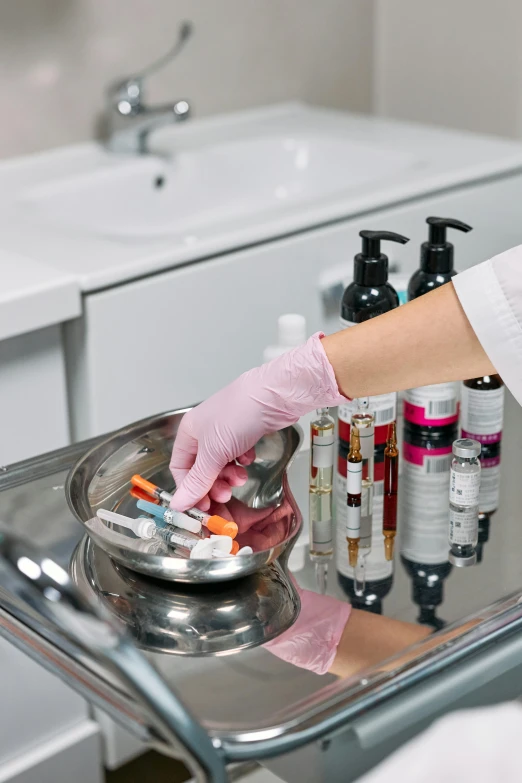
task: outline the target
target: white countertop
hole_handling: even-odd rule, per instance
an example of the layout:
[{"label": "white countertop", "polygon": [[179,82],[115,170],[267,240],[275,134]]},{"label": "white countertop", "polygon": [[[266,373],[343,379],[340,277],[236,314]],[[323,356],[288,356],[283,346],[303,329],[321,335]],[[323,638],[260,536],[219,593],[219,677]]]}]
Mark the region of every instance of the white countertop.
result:
[{"label": "white countertop", "polygon": [[23,257],[11,252],[0,250],[0,267],[2,274],[2,283],[0,287],[0,341],[9,338],[54,324],[63,322],[81,315],[81,293],[77,278],[73,275],[38,261]]},{"label": "white countertop", "polygon": [[324,199],[311,197],[298,203],[284,202],[265,212],[200,224],[196,232],[178,231],[168,236],[142,237],[101,236],[51,220],[36,209],[28,196],[40,189],[40,194],[74,180],[97,175],[111,177],[127,165],[141,165],[138,161],[113,154],[93,143],[52,151],[25,158],[8,160],[0,164],[0,260],[4,274],[0,305],[0,338],[79,315],[80,311],[80,292],[91,292],[231,250],[350,217],[428,194],[522,170],[522,144],[505,140],[291,104],[287,104],[225,116],[189,122],[160,131],[153,135],[154,150],[163,155],[175,156],[177,152],[240,139],[250,139],[262,136],[321,134],[401,155],[410,161],[399,174],[382,176],[377,169],[364,184],[339,191]]}]

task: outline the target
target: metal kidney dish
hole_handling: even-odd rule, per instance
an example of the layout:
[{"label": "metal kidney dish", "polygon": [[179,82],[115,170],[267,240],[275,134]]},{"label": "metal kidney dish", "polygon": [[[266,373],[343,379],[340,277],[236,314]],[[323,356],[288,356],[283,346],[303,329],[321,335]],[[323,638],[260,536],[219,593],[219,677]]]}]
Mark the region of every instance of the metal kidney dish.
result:
[{"label": "metal kidney dish", "polygon": [[298,429],[290,427],[261,439],[256,446],[256,461],[247,468],[248,479],[244,487],[234,488],[232,500],[226,504],[215,504],[212,512],[230,517],[239,524],[237,540],[240,546],[252,546],[253,553],[245,556],[207,560],[187,559],[179,556],[161,541],[150,551],[144,551],[144,542],[129,531],[110,527],[96,518],[98,508],[114,510],[131,517],[140,516],[135,499],[129,494],[132,476],[138,473],[170,491],[175,487],[168,467],[173,441],[185,409],[151,417],[117,431],[85,454],[72,469],[67,479],[66,492],[68,504],[91,538],[113,560],[131,570],[154,578],[183,583],[213,583],[235,579],[254,573],[284,554],[286,558],[302,523],[301,514],[289,489],[286,472],[299,446],[301,436]]}]

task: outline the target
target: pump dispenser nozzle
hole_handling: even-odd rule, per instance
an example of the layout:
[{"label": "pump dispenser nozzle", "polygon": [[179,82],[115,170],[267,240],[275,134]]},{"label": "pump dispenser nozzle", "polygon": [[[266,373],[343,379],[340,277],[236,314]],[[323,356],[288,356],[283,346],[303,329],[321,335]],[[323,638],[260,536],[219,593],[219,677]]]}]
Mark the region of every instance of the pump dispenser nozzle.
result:
[{"label": "pump dispenser nozzle", "polygon": [[362,239],[362,252],[356,255],[354,261],[354,283],[361,285],[376,286],[383,285],[387,282],[388,276],[388,257],[381,252],[380,242],[384,240],[397,242],[405,245],[410,239],[394,232],[362,230],[359,235]]},{"label": "pump dispenser nozzle", "polygon": [[450,218],[428,217],[426,222],[429,224],[429,237],[428,242],[423,243],[421,247],[421,255],[420,264],[422,271],[434,274],[447,274],[453,272],[453,260],[454,248],[452,244],[446,240],[446,232],[448,228],[452,228],[465,232],[471,231],[472,227],[461,221]]}]

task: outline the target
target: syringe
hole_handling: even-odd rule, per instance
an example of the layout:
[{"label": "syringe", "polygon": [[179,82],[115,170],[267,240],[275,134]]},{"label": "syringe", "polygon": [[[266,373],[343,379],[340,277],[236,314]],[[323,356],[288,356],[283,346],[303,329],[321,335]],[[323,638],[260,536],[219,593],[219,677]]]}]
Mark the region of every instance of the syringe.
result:
[{"label": "syringe", "polygon": [[163,540],[170,546],[183,548],[189,550],[189,555],[190,559],[209,559],[226,557],[232,555],[232,550],[233,540],[228,536],[218,536],[212,535],[208,538],[202,539],[197,539],[178,533],[166,528],[158,528],[156,535]]},{"label": "syringe", "polygon": [[[184,511],[183,514],[198,522],[207,528],[210,532],[220,535],[228,535],[235,539],[238,532],[237,524],[218,515],[212,515],[195,508]],[[135,474],[131,479],[132,485],[139,488],[153,498],[155,498],[168,505],[172,499],[172,494],[166,491],[139,475]],[[154,514],[159,517],[162,507],[157,506]],[[166,509],[170,512],[174,513],[171,509]]]},{"label": "syringe", "polygon": [[159,528],[157,532],[158,537],[162,538],[168,545],[183,548],[189,550],[191,559],[203,559],[220,558],[237,555],[241,556],[253,553],[252,547],[247,546],[240,548],[236,541],[233,541],[229,536],[213,535],[207,538],[201,539],[197,539],[187,536],[181,534],[165,528]]},{"label": "syringe", "polygon": [[142,518],[134,519],[109,510],[99,508],[96,513],[97,517],[104,521],[114,523],[132,531],[138,537],[144,539],[151,539],[154,535],[156,531],[156,525],[153,520]]},{"label": "syringe", "polygon": [[[134,519],[106,509],[98,509],[97,515],[101,520],[119,525],[130,530],[140,538],[145,539],[159,538],[170,546],[187,550],[191,559],[203,559],[219,558],[236,555],[239,551],[239,545],[228,536],[212,535],[207,538],[198,538],[176,532],[169,528],[158,527],[153,519],[146,519],[142,517]],[[240,552],[248,555],[253,550]],[[242,549],[249,550],[248,546]]]}]

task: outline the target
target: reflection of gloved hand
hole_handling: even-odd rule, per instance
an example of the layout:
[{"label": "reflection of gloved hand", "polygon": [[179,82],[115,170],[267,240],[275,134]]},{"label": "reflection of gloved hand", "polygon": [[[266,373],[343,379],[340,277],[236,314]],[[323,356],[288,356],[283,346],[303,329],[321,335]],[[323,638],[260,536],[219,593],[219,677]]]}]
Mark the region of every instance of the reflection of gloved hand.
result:
[{"label": "reflection of gloved hand", "polygon": [[[318,407],[337,405],[345,401],[339,392],[334,373],[321,344],[320,334],[316,334],[303,345],[288,352],[268,363],[245,373],[231,384],[186,414],[181,422],[174,446],[170,466],[178,489],[171,503],[172,508],[183,510],[202,502],[208,503],[206,496],[216,480],[225,483],[227,478],[219,474],[233,459],[248,465],[253,459],[253,447],[261,437],[296,422],[303,415]],[[224,485],[217,494],[213,492],[213,500],[225,503],[231,496]]]},{"label": "reflection of gloved hand", "polygon": [[328,596],[297,588],[301,599],[301,611],[294,625],[274,640],[264,645],[270,652],[284,661],[318,674],[324,674],[329,671],[335,659],[338,645],[351,612],[350,604]]},{"label": "reflection of gloved hand", "polygon": [[278,507],[252,508],[236,498],[231,498],[227,504],[212,503],[210,508],[213,513],[235,522],[238,527],[238,533],[237,540],[240,546],[251,546],[255,552],[266,550],[276,546],[289,537],[294,519],[294,510],[286,497]]}]

